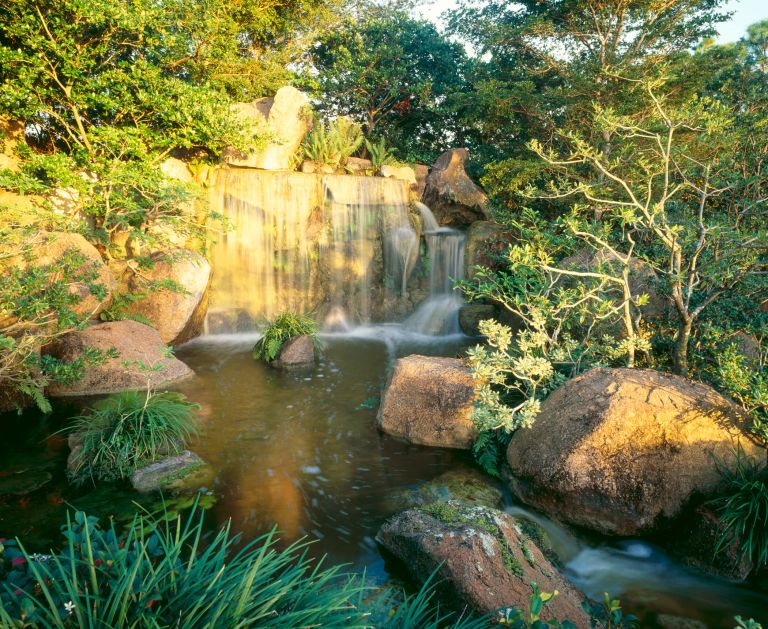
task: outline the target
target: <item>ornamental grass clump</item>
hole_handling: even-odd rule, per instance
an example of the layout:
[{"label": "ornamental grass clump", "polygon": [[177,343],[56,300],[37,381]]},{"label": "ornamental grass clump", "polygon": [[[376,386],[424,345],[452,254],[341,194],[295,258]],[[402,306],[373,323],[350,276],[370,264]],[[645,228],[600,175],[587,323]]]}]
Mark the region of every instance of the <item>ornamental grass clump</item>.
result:
[{"label": "ornamental grass clump", "polygon": [[724,496],[712,502],[720,514],[723,531],[715,550],[717,554],[735,541],[739,544],[739,550],[742,556],[748,558],[758,567],[768,566],[768,473],[765,466],[749,458],[739,449],[736,453],[736,465],[733,471],[721,465],[726,486]]},{"label": "ornamental grass clump", "polygon": [[170,520],[136,515],[124,535],[120,535],[113,522],[108,530],[101,529],[96,518],[79,512],[63,527],[65,547],[56,554],[29,554],[20,542],[4,540],[0,547],[0,627],[96,627],[205,628],[268,627],[272,629],[366,627],[479,629],[488,625],[487,620],[440,611],[430,581],[415,596],[393,596],[391,590],[381,592],[366,583],[364,575],[348,574],[339,566],[327,566],[308,557],[308,541],[301,540],[279,549],[274,530],[246,544],[225,525],[209,536],[204,526],[204,512],[194,507],[189,517]]},{"label": "ornamental grass clump", "polygon": [[176,392],[155,392],[148,390],[143,392],[127,391],[112,395],[97,404],[87,413],[76,418],[69,429],[79,447],[74,448],[69,472],[70,478],[75,484],[81,484],[87,480],[113,481],[128,477],[138,468],[165,456],[179,454],[190,439],[197,435],[196,412],[200,406],[187,400],[184,395]]},{"label": "ornamental grass clump", "polygon": [[317,337],[318,326],[315,321],[308,316],[289,312],[283,312],[270,322],[264,330],[262,337],[257,341],[253,349],[253,357],[268,362],[275,360],[284,344],[290,340],[302,336],[310,336],[317,352],[322,348]]}]

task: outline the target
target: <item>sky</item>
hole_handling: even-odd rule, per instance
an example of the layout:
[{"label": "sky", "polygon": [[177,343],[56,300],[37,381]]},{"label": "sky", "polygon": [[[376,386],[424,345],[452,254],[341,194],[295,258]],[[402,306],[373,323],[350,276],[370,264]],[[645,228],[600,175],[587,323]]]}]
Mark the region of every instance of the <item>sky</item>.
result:
[{"label": "sky", "polygon": [[[717,39],[718,43],[724,43],[736,41],[746,34],[747,27],[752,23],[768,18],[768,0],[729,0],[725,6],[725,11],[734,12],[730,20],[719,25],[720,35]],[[440,14],[457,4],[457,0],[434,0],[419,12],[423,17],[438,23]]]}]

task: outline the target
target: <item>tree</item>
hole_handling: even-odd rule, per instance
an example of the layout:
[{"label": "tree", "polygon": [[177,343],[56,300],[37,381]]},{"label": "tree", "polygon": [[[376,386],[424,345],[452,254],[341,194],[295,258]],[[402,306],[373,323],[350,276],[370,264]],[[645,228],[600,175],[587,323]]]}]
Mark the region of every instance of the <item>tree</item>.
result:
[{"label": "tree", "polygon": [[327,34],[312,51],[312,64],[317,73],[312,79],[319,102],[318,107],[330,115],[348,115],[362,123],[368,136],[383,137],[396,148],[399,157],[431,158],[442,149],[456,131],[455,117],[449,105],[452,94],[463,89],[466,58],[461,46],[446,39],[427,21],[412,18],[402,11],[396,10],[391,12],[366,11],[357,19],[350,19],[342,27]]},{"label": "tree", "polygon": [[653,76],[662,63],[687,54],[703,38],[714,34],[714,26],[726,16],[716,10],[722,0],[673,0],[662,3],[646,0],[524,0],[512,4],[494,1],[478,5],[466,3],[449,13],[449,31],[471,43],[477,59],[471,77],[472,88],[460,97],[470,143],[485,165],[484,182],[490,193],[506,205],[518,207],[518,193],[530,182],[541,182],[547,178],[545,165],[526,150],[526,143],[534,138],[546,146],[558,142],[558,129],[579,131],[587,141],[608,153],[612,150],[609,130],[591,128],[592,103],[619,111],[630,111],[640,96],[633,85],[616,79],[618,75],[634,78]]},{"label": "tree", "polygon": [[[550,183],[549,192],[541,193],[548,198],[580,198],[586,205],[575,207],[576,213],[589,209],[598,222],[613,226],[611,248],[643,261],[658,273],[676,311],[676,330],[672,355],[674,372],[688,375],[688,349],[692,328],[706,309],[749,277],[768,271],[768,235],[767,226],[768,206],[765,200],[735,214],[719,201],[726,192],[743,184],[734,170],[733,155],[738,155],[744,138],[727,132],[733,112],[710,98],[694,98],[676,107],[659,94],[664,81],[634,81],[644,91],[644,106],[631,114],[621,114],[596,106],[595,128],[609,132],[615,144],[610,153],[597,149],[575,132],[561,133],[568,152],[558,152],[533,141],[530,148],[562,176]],[[587,166],[596,176],[582,177],[579,170]],[[584,231],[577,235],[594,241],[594,232]],[[761,173],[764,186],[768,174]]]}]

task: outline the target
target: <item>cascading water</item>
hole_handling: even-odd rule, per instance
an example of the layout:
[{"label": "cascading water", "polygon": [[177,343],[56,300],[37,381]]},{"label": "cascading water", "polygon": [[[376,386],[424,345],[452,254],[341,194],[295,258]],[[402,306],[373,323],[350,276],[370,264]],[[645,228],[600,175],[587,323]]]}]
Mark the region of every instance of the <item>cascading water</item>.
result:
[{"label": "cascading water", "polygon": [[433,335],[460,334],[458,312],[463,302],[461,294],[453,288],[454,281],[464,279],[465,234],[460,230],[439,226],[432,212],[426,205],[419,203],[417,207],[421,213],[430,266],[429,296],[405,322],[405,327],[416,332]]},{"label": "cascading water", "polygon": [[283,310],[326,314],[338,328],[347,326],[350,322],[366,322],[377,316],[386,316],[382,305],[389,296],[404,294],[408,273],[416,258],[417,238],[408,216],[409,199],[408,184],[396,179],[261,171],[242,169],[224,169],[218,172],[211,194],[211,205],[235,228],[222,235],[213,252],[214,274],[211,312],[244,311],[253,319],[271,318]]}]

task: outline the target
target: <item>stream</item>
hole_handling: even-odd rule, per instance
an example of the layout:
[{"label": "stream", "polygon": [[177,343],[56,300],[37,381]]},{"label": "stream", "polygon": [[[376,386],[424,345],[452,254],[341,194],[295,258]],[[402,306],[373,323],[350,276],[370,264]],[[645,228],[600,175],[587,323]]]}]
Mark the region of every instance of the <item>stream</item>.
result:
[{"label": "stream", "polygon": [[[347,563],[357,570],[365,569],[374,582],[405,578],[400,566],[382,554],[374,539],[379,525],[397,509],[394,498],[405,488],[414,487],[456,467],[471,464],[468,453],[409,445],[376,431],[375,408],[389,368],[397,357],[409,354],[458,355],[471,341],[462,335],[437,337],[415,334],[395,325],[359,327],[351,332],[321,335],[326,350],[315,368],[281,373],[253,359],[250,352],[258,334],[226,334],[202,337],[179,348],[176,355],[192,367],[198,376],[177,388],[202,407],[203,428],[198,442],[191,447],[215,468],[216,479],[210,490],[208,515],[212,526],[232,519],[233,528],[249,540],[276,524],[287,541],[304,536],[317,540],[312,552],[334,563]],[[563,564],[565,575],[587,594],[600,599],[605,590],[643,618],[643,627],[657,627],[659,613],[697,619],[709,627],[734,627],[733,615],[766,619],[768,595],[755,586],[735,584],[698,574],[675,562],[659,548],[639,540],[609,540],[575,533],[518,506],[509,495],[507,509],[514,515],[533,519],[543,526]],[[1,418],[4,437],[0,445],[0,482],[21,470],[24,461],[37,461],[37,473],[51,475],[50,481],[25,496],[6,495],[0,501],[0,537],[20,536],[31,551],[43,551],[58,541],[58,529],[69,505],[101,517],[127,518],[137,503],[148,509],[157,508],[157,498],[141,497],[124,487],[72,488],[62,474],[68,449],[62,435],[48,437],[77,407],[60,405],[50,419],[31,412]],[[24,439],[36,423],[37,438]]]}]

